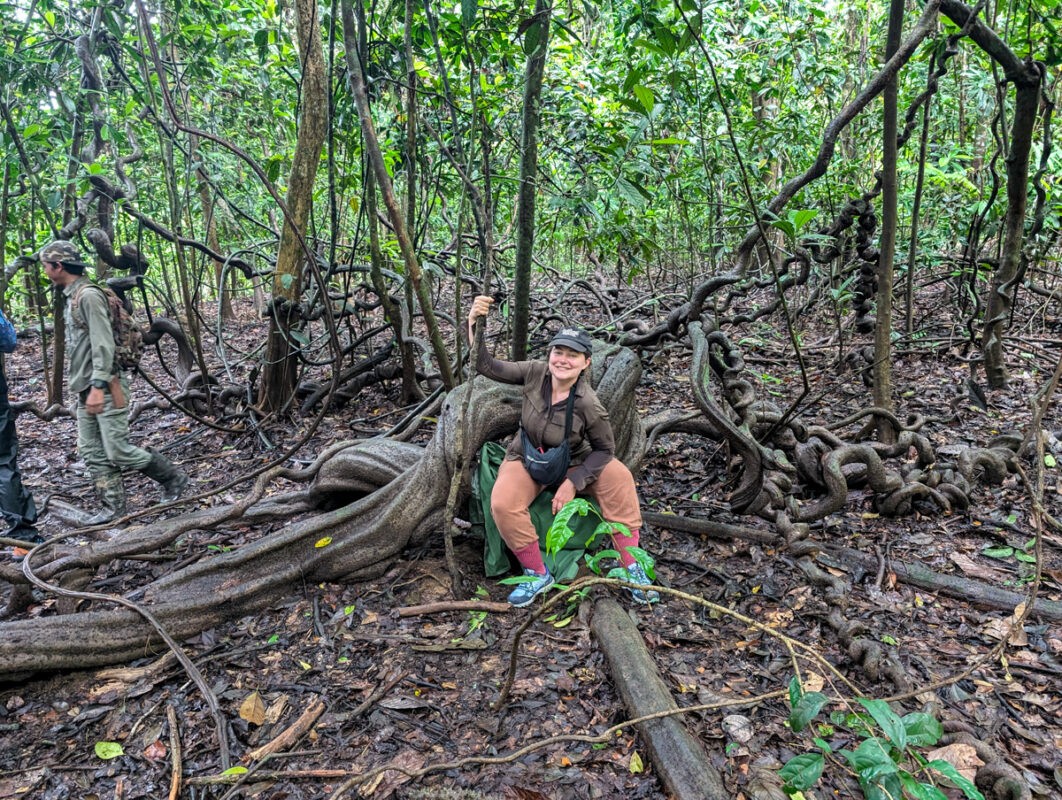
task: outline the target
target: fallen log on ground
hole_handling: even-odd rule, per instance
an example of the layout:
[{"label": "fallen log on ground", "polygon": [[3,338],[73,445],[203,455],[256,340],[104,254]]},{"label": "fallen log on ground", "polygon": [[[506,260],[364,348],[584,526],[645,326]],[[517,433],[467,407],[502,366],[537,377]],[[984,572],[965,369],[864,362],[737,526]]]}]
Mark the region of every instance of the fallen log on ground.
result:
[{"label": "fallen log on ground", "polygon": [[[935,572],[920,562],[904,562],[889,559],[888,567],[902,583],[962,600],[972,604],[1003,611],[1012,611],[1020,604],[1027,600],[1026,594],[1002,589],[980,581]],[[854,549],[835,546],[823,546],[823,552],[829,553],[840,562],[860,567],[871,573],[877,569],[877,557]],[[1030,613],[1046,621],[1062,623],[1062,603],[1037,597],[1033,604]]]},{"label": "fallen log on ground", "polygon": [[[599,645],[608,659],[613,682],[631,716],[637,717],[677,708],[649,653],[637,628],[622,606],[610,598],[603,598],[595,603],[591,628]],[[688,732],[680,716],[670,716],[641,723],[636,726],[662,782],[673,800],[709,800],[729,798],[719,774],[709,763],[700,741]]]}]

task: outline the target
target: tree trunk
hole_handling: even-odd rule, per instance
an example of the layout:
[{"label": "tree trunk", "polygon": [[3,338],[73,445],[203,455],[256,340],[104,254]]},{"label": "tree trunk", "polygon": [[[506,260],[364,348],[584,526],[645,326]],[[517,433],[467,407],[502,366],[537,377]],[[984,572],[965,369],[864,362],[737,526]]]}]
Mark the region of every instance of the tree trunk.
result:
[{"label": "tree trunk", "polygon": [[[312,487],[294,503],[262,502],[242,514],[241,521],[305,510],[307,503],[336,508],[292,523],[263,538],[176,571],[130,594],[149,610],[175,639],[181,640],[213,626],[256,611],[307,583],[374,576],[407,546],[439,534],[454,466],[456,428],[467,392],[471,392],[466,438],[477,450],[482,443],[513,432],[518,424],[520,389],[479,378],[452,391],[441,410],[435,435],[424,449],[384,439],[369,440],[329,458],[322,466]],[[153,629],[135,612],[94,608],[75,617],[62,615],[0,623],[0,679],[32,671],[91,667],[143,656],[158,649],[159,640]],[[636,471],[646,442],[634,402],[634,390],[642,376],[638,359],[631,350],[601,347],[594,355],[591,377],[616,433],[616,455]],[[123,555],[154,550],[188,530],[209,528],[225,517],[225,510],[210,509],[127,530],[116,540],[91,545],[78,552],[77,565],[98,565]],[[61,576],[39,557],[33,562],[36,572],[56,582]],[[325,546],[317,546],[326,536],[332,540]]]},{"label": "tree trunk", "polygon": [[[892,395],[891,346],[895,248],[898,219],[897,202],[897,134],[898,74],[892,74],[886,83],[883,94],[882,212],[880,247],[877,272],[876,320],[874,346],[873,391],[874,405],[891,411],[893,407]],[[905,0],[891,0],[885,54],[886,63],[897,52],[901,38]],[[877,426],[880,441],[890,443],[895,440],[896,431],[884,421]]]},{"label": "tree trunk", "polygon": [[402,398],[404,403],[414,402],[422,397],[416,379],[416,373],[413,349],[406,333],[401,302],[395,302],[388,292],[383,273],[383,257],[381,249],[379,233],[379,222],[377,218],[376,185],[371,168],[366,163],[365,184],[366,222],[368,227],[370,250],[370,279],[381,303],[386,321],[391,325],[400,356],[402,380]]},{"label": "tree trunk", "polygon": [[923,198],[927,157],[932,100],[936,85],[935,71],[938,63],[938,58],[936,52],[930,60],[927,76],[926,100],[922,110],[922,127],[919,143],[919,156],[911,218],[910,239],[908,250],[905,296],[905,331],[909,337],[914,331],[914,278],[918,252],[918,239],[921,203]]},{"label": "tree trunk", "polygon": [[1025,218],[1027,205],[1029,164],[1033,131],[1037,117],[1040,85],[1038,80],[1017,83],[1014,114],[1010,140],[1011,144],[1007,159],[1007,212],[1004,227],[1004,241],[999,266],[992,279],[987,301],[984,328],[982,337],[986,377],[990,388],[1003,388],[1007,383],[1007,374],[1004,360],[1003,339],[1014,302],[1016,289],[1023,271],[1022,266]]},{"label": "tree trunk", "polygon": [[[196,176],[207,245],[216,252],[222,251],[218,240],[215,206],[211,192],[211,187],[205,168],[201,167],[196,170]],[[225,274],[222,262],[212,258],[214,270],[215,284],[218,295],[220,320],[231,323],[235,317],[232,305],[232,277]],[[189,137],[189,147],[191,160],[196,161],[199,137],[193,135]]]},{"label": "tree trunk", "polygon": [[519,361],[527,359],[530,306],[530,284],[535,228],[535,205],[537,189],[537,132],[540,116],[541,93],[550,28],[550,7],[545,0],[536,0],[533,20],[525,32],[524,47],[527,58],[522,114],[520,175],[517,211],[517,240],[512,315],[513,326],[511,351],[513,360]]},{"label": "tree trunk", "polygon": [[327,126],[328,92],[317,8],[315,0],[297,0],[297,35],[302,64],[301,116],[293,159],[287,199],[291,214],[290,222],[283,227],[272,288],[273,304],[261,390],[260,403],[264,411],[278,411],[289,403],[296,385],[297,361],[295,350],[291,346],[292,329],[298,320],[297,305],[302,291],[301,268],[308,255],[305,240],[313,197],[313,191]]},{"label": "tree trunk", "polygon": [[991,388],[1001,388],[1006,385],[1007,377],[1003,356],[1003,338],[1013,304],[1016,287],[1022,273],[1022,250],[1028,191],[1029,161],[1043,75],[1041,66],[1030,57],[1024,60],[1020,59],[993,30],[974,16],[971,8],[959,0],[941,0],[941,11],[959,26],[968,28],[968,36],[1002,68],[1006,81],[1014,83],[1016,90],[1014,113],[1010,137],[1010,150],[1007,157],[1007,211],[1004,227],[1004,242],[999,266],[992,280],[987,301],[982,343],[987,381]]},{"label": "tree trunk", "polygon": [[348,69],[348,79],[362,130],[364,147],[368,155],[402,254],[406,269],[418,299],[444,387],[448,390],[455,387],[449,354],[442,339],[433,309],[434,303],[416,256],[404,217],[399,206],[372,121],[359,52],[353,12],[350,0],[342,0],[344,39]]}]

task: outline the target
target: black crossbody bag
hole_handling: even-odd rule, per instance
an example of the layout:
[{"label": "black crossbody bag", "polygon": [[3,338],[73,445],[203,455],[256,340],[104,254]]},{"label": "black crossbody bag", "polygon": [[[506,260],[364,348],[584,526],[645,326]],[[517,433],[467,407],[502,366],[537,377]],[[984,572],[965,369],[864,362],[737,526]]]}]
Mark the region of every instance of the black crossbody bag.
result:
[{"label": "black crossbody bag", "polygon": [[520,430],[522,442],[523,462],[529,474],[535,482],[550,489],[556,488],[565,479],[570,463],[570,450],[569,437],[571,432],[575,395],[574,386],[569,393],[565,416],[565,434],[561,445],[545,450],[534,446],[522,426]]}]

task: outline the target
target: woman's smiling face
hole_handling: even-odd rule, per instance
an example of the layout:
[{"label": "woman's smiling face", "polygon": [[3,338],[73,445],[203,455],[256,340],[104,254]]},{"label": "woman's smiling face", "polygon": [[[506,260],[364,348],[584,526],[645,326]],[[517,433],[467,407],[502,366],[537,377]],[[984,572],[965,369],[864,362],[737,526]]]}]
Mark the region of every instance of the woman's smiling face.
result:
[{"label": "woman's smiling face", "polygon": [[556,345],[550,349],[548,361],[550,373],[555,381],[561,383],[573,383],[590,364],[590,357],[586,354],[562,345]]}]

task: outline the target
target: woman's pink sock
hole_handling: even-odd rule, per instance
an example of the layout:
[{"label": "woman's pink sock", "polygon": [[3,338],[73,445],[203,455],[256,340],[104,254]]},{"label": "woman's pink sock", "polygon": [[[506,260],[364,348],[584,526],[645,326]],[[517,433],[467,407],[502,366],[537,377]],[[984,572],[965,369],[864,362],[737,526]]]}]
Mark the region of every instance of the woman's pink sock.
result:
[{"label": "woman's pink sock", "polygon": [[640,529],[636,528],[630,531],[630,536],[625,536],[615,533],[612,536],[613,543],[619,554],[621,564],[625,567],[629,567],[636,563],[635,559],[627,550],[628,547],[639,547]]},{"label": "woman's pink sock", "polygon": [[513,552],[519,562],[524,569],[530,569],[539,575],[545,575],[546,569],[541,554],[538,543],[535,542]]}]

